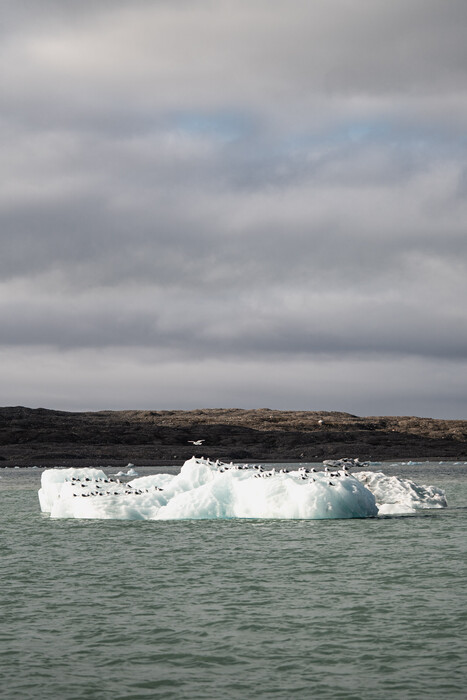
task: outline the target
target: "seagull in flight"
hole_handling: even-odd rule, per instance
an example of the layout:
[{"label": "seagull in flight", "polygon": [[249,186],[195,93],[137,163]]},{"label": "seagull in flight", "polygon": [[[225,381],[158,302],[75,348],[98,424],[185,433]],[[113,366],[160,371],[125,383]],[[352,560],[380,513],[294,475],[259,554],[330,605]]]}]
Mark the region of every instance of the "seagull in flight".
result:
[{"label": "seagull in flight", "polygon": [[188,442],[193,444],[194,445],[200,446],[205,440],[203,439],[199,439],[201,440],[192,441],[194,440],[189,440]]}]

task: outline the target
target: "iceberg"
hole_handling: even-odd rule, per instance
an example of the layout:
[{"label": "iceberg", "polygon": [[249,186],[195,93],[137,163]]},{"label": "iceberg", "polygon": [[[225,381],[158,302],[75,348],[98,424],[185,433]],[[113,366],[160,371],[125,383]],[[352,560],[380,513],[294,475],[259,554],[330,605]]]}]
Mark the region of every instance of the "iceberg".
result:
[{"label": "iceberg", "polygon": [[99,479],[107,479],[106,475],[102,470],[93,468],[68,468],[66,469],[48,469],[43,472],[41,476],[41,487],[38,493],[39,500],[42,512],[51,512],[54,502],[60,498],[65,484],[72,483],[81,479],[84,484],[89,484]]},{"label": "iceberg", "polygon": [[447,507],[445,492],[440,488],[433,486],[420,485],[408,479],[394,476],[388,476],[381,472],[362,471],[354,474],[354,477],[374,494],[379,515],[400,514],[407,514],[414,513],[418,510],[430,508],[442,508]]},{"label": "iceberg", "polygon": [[138,476],[138,474],[133,467],[132,465],[128,470],[127,472],[121,471],[120,471],[114,475],[117,477],[126,476]]},{"label": "iceberg", "polygon": [[255,465],[226,464],[218,461],[195,457],[185,462],[178,474],[158,474],[136,478],[126,483],[107,476],[101,469],[51,469],[43,472],[39,498],[41,510],[54,518],[154,520],[250,518],[252,519],[329,519],[374,517],[380,514],[410,512],[419,507],[444,507],[446,503],[443,491],[434,487],[420,487],[406,480],[388,477],[381,473],[361,472],[351,476],[347,468],[332,472],[327,467],[322,471],[311,468],[284,469],[268,468]]}]

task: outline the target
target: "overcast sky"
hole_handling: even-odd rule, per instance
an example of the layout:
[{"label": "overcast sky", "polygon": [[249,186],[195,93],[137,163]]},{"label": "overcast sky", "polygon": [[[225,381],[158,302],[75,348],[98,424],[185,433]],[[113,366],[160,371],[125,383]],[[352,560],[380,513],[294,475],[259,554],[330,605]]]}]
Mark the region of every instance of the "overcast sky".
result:
[{"label": "overcast sky", "polygon": [[347,411],[361,415],[406,414],[467,419],[467,2],[463,0],[251,0],[0,0],[0,147],[0,404],[80,410],[136,408],[258,407]]}]

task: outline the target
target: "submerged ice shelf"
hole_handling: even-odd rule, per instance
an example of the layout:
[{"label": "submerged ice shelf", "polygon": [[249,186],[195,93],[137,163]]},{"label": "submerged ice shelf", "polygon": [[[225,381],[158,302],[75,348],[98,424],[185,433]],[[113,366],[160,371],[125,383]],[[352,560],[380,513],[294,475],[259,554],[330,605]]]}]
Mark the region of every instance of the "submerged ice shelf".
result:
[{"label": "submerged ice shelf", "polygon": [[420,486],[408,480],[372,472],[349,473],[349,461],[335,462],[331,471],[327,465],[323,471],[301,467],[293,470],[279,469],[267,469],[258,465],[235,465],[194,457],[185,463],[178,475],[160,474],[136,478],[125,483],[107,476],[101,469],[51,469],[43,472],[39,497],[41,510],[55,518],[111,519],[148,520],[254,518],[271,519],[306,519],[361,518],[397,513],[412,513],[421,508],[439,508],[447,506],[444,491],[432,486]]}]

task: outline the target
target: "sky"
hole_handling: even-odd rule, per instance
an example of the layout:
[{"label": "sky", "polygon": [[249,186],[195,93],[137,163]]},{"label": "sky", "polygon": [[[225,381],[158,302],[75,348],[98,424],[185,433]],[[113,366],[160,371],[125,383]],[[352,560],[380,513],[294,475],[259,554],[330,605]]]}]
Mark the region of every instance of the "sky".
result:
[{"label": "sky", "polygon": [[412,415],[467,419],[467,3],[463,0],[230,0],[1,0],[0,60],[0,404],[75,410],[228,407],[344,411],[359,415]]}]

